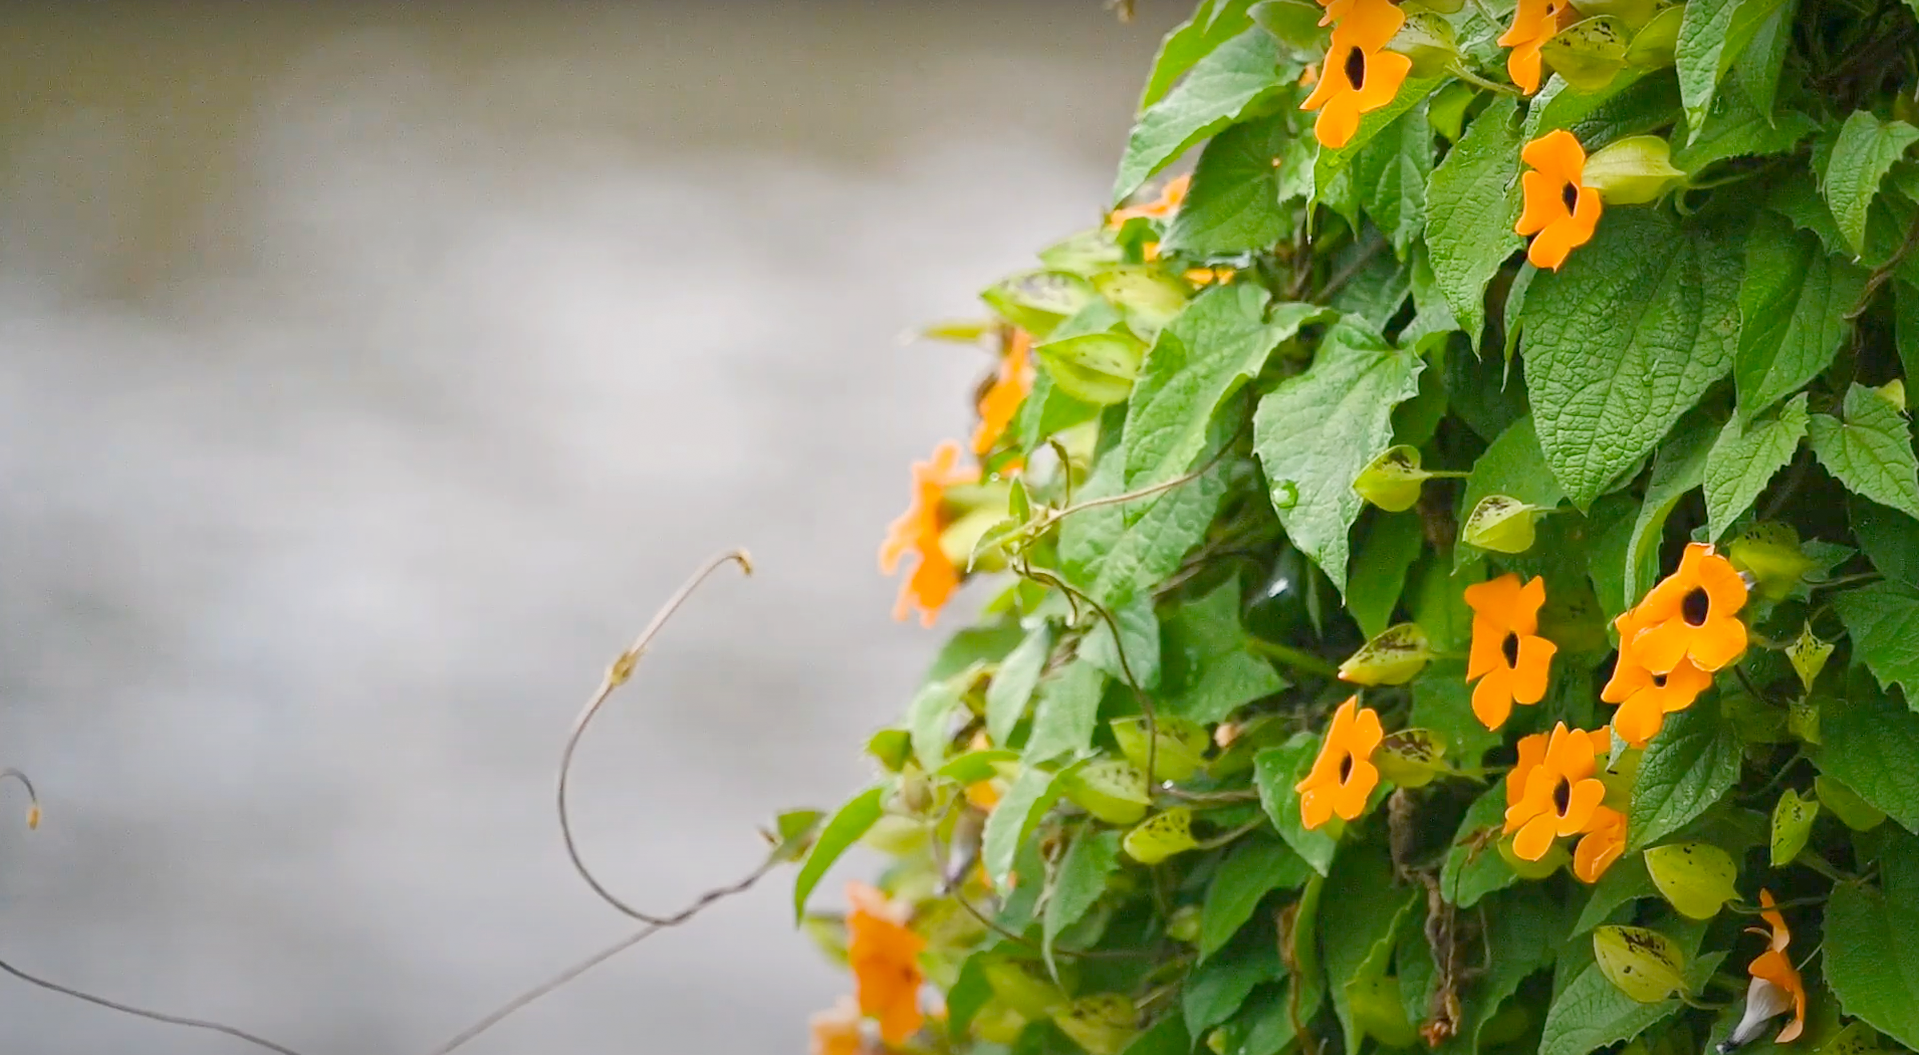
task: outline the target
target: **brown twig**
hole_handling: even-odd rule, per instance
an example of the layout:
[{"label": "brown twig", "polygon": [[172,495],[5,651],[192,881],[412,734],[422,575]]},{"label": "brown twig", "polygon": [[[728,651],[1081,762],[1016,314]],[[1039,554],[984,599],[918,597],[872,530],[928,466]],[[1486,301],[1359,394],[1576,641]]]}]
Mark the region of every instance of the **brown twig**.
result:
[{"label": "brown twig", "polygon": [[620,912],[638,921],[657,926],[671,926],[673,917],[662,917],[640,912],[612,893],[594,876],[581,857],[573,834],[568,804],[568,790],[574,753],[587,727],[612,693],[629,680],[652,640],[672,616],[712,573],[727,563],[737,564],[744,574],[752,574],[750,556],[742,549],[734,549],[711,559],[695,572],[664,604],[634,642],[608,669],[599,688],[577,718],[563,750],[557,778],[556,803],[560,829],[568,855],[577,873],[599,897]]}]

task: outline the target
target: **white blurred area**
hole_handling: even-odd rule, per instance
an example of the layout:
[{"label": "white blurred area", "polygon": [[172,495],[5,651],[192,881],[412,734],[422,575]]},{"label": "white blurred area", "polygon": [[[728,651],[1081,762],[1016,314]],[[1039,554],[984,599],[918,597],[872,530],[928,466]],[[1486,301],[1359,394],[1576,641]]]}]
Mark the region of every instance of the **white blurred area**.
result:
[{"label": "white blurred area", "polygon": [[[0,957],[53,979],[147,1007],[226,1020],[313,1055],[425,1052],[512,994],[620,935],[628,926],[570,873],[552,817],[552,771],[568,724],[606,665],[692,566],[723,547],[748,546],[760,569],[750,581],[722,573],[682,614],[582,748],[575,790],[584,853],[625,897],[663,912],[758,860],[755,826],[786,805],[830,806],[864,780],[863,737],[897,715],[932,651],[978,590],[933,633],[889,620],[895,586],[873,567],[878,537],[906,499],[907,463],[971,427],[968,397],[987,355],[899,338],[919,322],[977,313],[974,290],[1099,215],[1148,57],[1184,3],[1147,1],[1130,27],[1090,0],[997,3],[12,5],[0,14],[0,758],[33,774],[47,807],[42,829],[26,833],[17,788],[0,789]],[[463,1049],[481,1053],[802,1053],[806,1018],[847,985],[790,926],[790,873],[621,957]],[[241,1053],[239,1042],[124,1017],[0,977],[0,1053]]]}]

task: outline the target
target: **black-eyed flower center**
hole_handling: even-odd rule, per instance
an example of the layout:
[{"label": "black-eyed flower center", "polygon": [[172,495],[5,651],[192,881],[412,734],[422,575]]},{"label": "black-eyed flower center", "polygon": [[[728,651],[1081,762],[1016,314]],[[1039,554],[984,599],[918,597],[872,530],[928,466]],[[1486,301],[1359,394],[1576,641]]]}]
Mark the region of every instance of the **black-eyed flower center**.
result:
[{"label": "black-eyed flower center", "polygon": [[1356,46],[1350,48],[1344,64],[1344,73],[1353,90],[1357,91],[1364,87],[1366,72],[1366,61],[1364,51],[1360,48]]},{"label": "black-eyed flower center", "polygon": [[1578,196],[1578,186],[1570,181],[1562,185],[1562,200],[1569,213],[1576,211]]},{"label": "black-eyed flower center", "polygon": [[1702,587],[1695,587],[1684,596],[1681,603],[1681,614],[1687,624],[1694,627],[1700,627],[1705,624],[1710,613],[1710,597]]},{"label": "black-eyed flower center", "polygon": [[1517,634],[1509,631],[1502,641],[1501,650],[1508,667],[1516,667],[1518,661],[1520,648],[1520,640]]},{"label": "black-eyed flower center", "polygon": [[1650,677],[1653,687],[1663,689],[1666,685],[1670,674],[1654,674]]},{"label": "black-eyed flower center", "polygon": [[1339,768],[1339,780],[1343,785],[1350,778],[1354,765],[1353,755],[1349,752],[1342,752]]},{"label": "black-eyed flower center", "polygon": [[1562,776],[1558,781],[1553,791],[1553,799],[1557,812],[1563,816],[1568,810],[1570,806],[1571,784],[1569,780]]}]

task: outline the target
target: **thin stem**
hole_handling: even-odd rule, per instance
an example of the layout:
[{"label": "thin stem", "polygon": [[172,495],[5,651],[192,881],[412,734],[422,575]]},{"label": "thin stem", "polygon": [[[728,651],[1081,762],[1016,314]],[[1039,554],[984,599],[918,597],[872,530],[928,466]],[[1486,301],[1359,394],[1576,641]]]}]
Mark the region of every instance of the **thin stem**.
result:
[{"label": "thin stem", "polygon": [[1196,848],[1203,850],[1215,849],[1226,845],[1242,837],[1263,826],[1267,823],[1267,818],[1262,816],[1254,820],[1207,840],[1199,841]]},{"label": "thin stem", "polygon": [[587,727],[612,693],[630,679],[651,641],[708,576],[727,563],[737,564],[744,574],[751,575],[752,568],[749,556],[744,549],[735,549],[712,558],[699,569],[667,600],[628,650],[621,654],[608,669],[599,688],[577,718],[563,750],[557,778],[556,804],[560,828],[568,855],[577,873],[599,897],[621,913],[645,923],[669,927],[671,917],[659,917],[640,912],[613,894],[592,874],[579,853],[573,832],[568,805],[570,774],[575,751]]},{"label": "thin stem", "polygon": [[1834,882],[1844,882],[1853,877],[1844,874],[1836,867],[1822,857],[1815,854],[1808,850],[1802,850],[1794,859],[1795,863],[1802,864]]},{"label": "thin stem", "polygon": [[1336,677],[1339,669],[1327,661],[1313,654],[1285,645],[1250,636],[1247,643],[1253,648],[1290,667],[1324,677]]},{"label": "thin stem", "polygon": [[135,1007],[88,993],[35,976],[1,959],[0,970],[29,984],[92,1004],[126,1014],[167,1024],[220,1033],[282,1055],[301,1055],[297,1051],[261,1037],[222,1023],[174,1015]]},{"label": "thin stem", "polygon": [[[1041,945],[990,918],[959,891],[955,890],[951,896],[965,911],[990,930],[1002,938],[1037,952],[1043,951]],[[1074,950],[1062,948],[1055,948],[1052,955],[1083,959],[1130,959],[1149,958],[1154,954],[1146,950]],[[443,1055],[437,1052],[432,1055]]]},{"label": "thin stem", "polygon": [[1447,72],[1476,87],[1511,96],[1520,96],[1524,95],[1516,87],[1491,81],[1472,72],[1462,63],[1456,62],[1447,68]]}]

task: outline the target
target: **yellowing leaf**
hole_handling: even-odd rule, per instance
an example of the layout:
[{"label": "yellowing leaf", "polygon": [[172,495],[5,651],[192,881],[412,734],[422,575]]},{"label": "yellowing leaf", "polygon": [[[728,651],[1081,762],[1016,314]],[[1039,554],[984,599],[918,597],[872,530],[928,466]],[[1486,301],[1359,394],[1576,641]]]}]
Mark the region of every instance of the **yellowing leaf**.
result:
[{"label": "yellowing leaf", "polygon": [[1607,925],[1595,928],[1593,940],[1595,957],[1600,970],[1614,986],[1637,1002],[1644,1004],[1657,1003],[1686,990],[1684,955],[1676,943],[1665,935],[1646,928]]},{"label": "yellowing leaf", "polygon": [[1122,845],[1128,855],[1143,864],[1151,865],[1159,863],[1174,855],[1196,848],[1197,844],[1191,832],[1192,812],[1188,807],[1175,807],[1148,818],[1127,833]]},{"label": "yellowing leaf", "polygon": [[1688,918],[1702,920],[1714,918],[1725,903],[1736,898],[1737,865],[1726,851],[1709,843],[1693,842],[1665,845],[1646,850],[1644,855],[1649,875],[1661,893],[1674,908]]},{"label": "yellowing leaf", "polygon": [[1057,784],[1066,798],[1104,822],[1117,825],[1135,824],[1144,817],[1150,800],[1144,773],[1126,761],[1115,759],[1104,759],[1073,767],[1062,773]]},{"label": "yellowing leaf", "polygon": [[1368,642],[1339,667],[1339,678],[1355,684],[1371,686],[1404,684],[1416,676],[1432,658],[1432,650],[1427,636],[1417,624],[1403,623],[1389,628]]},{"label": "yellowing leaf", "polygon": [[1777,869],[1792,861],[1806,845],[1819,810],[1819,801],[1813,797],[1801,798],[1795,789],[1787,788],[1782,793],[1771,816],[1770,843],[1770,864]]}]

